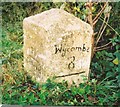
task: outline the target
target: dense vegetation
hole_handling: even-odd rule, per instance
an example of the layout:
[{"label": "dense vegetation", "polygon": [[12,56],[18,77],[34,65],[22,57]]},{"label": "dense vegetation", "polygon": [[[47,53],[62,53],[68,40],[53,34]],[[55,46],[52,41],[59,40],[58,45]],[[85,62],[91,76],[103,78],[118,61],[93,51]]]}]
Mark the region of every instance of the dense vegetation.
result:
[{"label": "dense vegetation", "polygon": [[[32,80],[26,73],[23,68],[23,34],[22,23],[24,18],[41,12],[47,10],[51,8],[60,8],[60,7],[64,9],[70,13],[89,23],[86,19],[88,14],[88,11],[85,5],[87,3],[54,3],[50,2],[48,3],[30,2],[32,3],[23,2],[13,3],[15,2],[7,3],[3,2],[2,5],[2,53],[1,57],[2,65],[2,78],[1,82],[2,98],[2,103],[5,104],[31,105],[110,105],[108,106],[116,105],[120,105],[119,102],[120,94],[119,90],[120,84],[120,2],[116,3],[107,3],[107,8],[111,7],[109,14],[109,21],[103,26],[106,26],[104,32],[99,32],[101,27],[104,22],[105,16],[105,11],[102,13],[94,27],[94,33],[98,32],[94,37],[95,39],[94,55],[92,59],[91,66],[90,80],[88,82],[80,84],[77,88],[74,83],[71,87],[68,87],[66,80],[60,83],[56,83],[52,80],[48,79],[45,84],[41,85]],[[94,3],[92,6],[92,13],[94,18],[100,10],[104,3]],[[99,40],[98,43],[95,41]],[[101,33],[101,38],[100,36]]]}]

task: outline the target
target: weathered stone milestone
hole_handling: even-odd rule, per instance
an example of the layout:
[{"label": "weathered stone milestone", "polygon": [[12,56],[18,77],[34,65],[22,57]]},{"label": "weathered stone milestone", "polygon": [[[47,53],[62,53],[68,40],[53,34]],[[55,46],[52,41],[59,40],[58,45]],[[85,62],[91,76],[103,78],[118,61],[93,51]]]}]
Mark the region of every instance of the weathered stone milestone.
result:
[{"label": "weathered stone milestone", "polygon": [[73,80],[76,84],[78,84],[83,81],[83,76],[87,77],[88,78],[91,58],[92,42],[92,37],[93,31],[90,25],[77,18],[73,15],[63,10],[57,9],[52,9],[47,11],[46,11],[36,15],[25,18],[23,22],[24,38],[24,66],[27,71],[32,77],[32,78],[41,83],[45,82],[48,78],[56,77],[56,81],[59,81],[66,80],[71,84]]}]

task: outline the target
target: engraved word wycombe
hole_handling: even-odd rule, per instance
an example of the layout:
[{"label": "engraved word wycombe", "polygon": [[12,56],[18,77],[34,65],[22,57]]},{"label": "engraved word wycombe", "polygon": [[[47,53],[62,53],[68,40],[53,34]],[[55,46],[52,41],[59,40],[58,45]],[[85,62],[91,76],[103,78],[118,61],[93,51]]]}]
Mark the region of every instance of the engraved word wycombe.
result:
[{"label": "engraved word wycombe", "polygon": [[[89,47],[85,47],[87,46],[84,44],[82,46],[72,47],[63,47],[63,45],[62,44],[58,45],[55,45],[55,54],[56,54],[60,53],[63,58],[66,54],[66,53],[75,52],[73,51],[85,52],[89,52]],[[71,59],[71,61],[68,65],[68,68],[71,69],[75,68],[75,66],[74,62],[76,58],[77,57],[73,56],[68,59]]]}]

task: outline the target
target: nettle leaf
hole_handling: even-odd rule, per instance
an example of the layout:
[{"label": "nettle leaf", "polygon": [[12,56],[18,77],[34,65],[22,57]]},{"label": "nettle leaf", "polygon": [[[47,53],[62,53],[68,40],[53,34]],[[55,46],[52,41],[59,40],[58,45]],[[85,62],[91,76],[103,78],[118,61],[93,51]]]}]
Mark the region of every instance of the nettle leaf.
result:
[{"label": "nettle leaf", "polygon": [[117,65],[118,65],[119,61],[118,58],[115,58],[113,61],[114,64]]}]

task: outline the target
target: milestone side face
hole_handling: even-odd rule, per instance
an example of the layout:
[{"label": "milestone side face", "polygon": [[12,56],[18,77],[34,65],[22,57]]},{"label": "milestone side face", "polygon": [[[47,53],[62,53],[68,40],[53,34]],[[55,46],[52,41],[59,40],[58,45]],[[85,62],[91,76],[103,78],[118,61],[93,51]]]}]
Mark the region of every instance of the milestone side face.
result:
[{"label": "milestone side face", "polygon": [[48,78],[56,77],[56,81],[61,81],[65,79],[66,80],[71,84],[73,80],[76,84],[78,84],[83,81],[83,76],[86,76],[88,79],[91,58],[92,40],[92,35],[93,31],[90,25],[84,22],[72,15],[63,10],[57,9],[52,9],[47,11],[46,11],[31,17],[25,18],[23,22],[24,36],[24,66],[27,71],[32,77],[32,78],[41,83],[45,82]]}]

